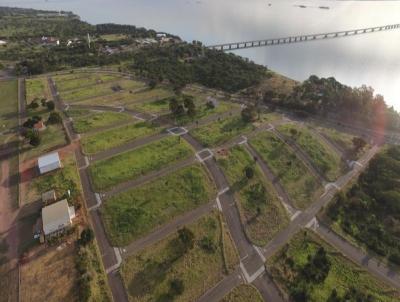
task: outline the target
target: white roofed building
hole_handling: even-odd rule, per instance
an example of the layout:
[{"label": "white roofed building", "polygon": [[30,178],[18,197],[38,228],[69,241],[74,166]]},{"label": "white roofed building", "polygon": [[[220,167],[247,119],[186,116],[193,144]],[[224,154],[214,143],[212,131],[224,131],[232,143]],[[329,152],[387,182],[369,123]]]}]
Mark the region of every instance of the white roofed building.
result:
[{"label": "white roofed building", "polygon": [[70,208],[66,199],[63,200],[48,206],[44,207],[42,211],[43,231],[45,236],[57,234],[62,232],[68,227],[72,226],[72,219],[75,218],[75,210],[73,206]]},{"label": "white roofed building", "polygon": [[59,157],[58,152],[57,152],[45,155],[38,158],[38,167],[41,174],[44,174],[51,171],[61,168],[61,162]]}]

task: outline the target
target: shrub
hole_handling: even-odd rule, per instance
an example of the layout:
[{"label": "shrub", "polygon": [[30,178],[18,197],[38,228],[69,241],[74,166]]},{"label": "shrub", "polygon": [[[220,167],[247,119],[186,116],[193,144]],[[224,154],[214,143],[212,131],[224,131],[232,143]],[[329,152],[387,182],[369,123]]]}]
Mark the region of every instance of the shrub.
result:
[{"label": "shrub", "polygon": [[58,124],[62,122],[62,119],[59,113],[55,112],[51,112],[47,121],[48,124]]},{"label": "shrub", "polygon": [[199,245],[203,250],[209,253],[214,253],[216,250],[216,246],[214,242],[211,237],[207,236],[205,236],[200,240]]},{"label": "shrub", "polygon": [[55,108],[55,104],[54,102],[50,100],[51,101],[47,101],[46,104],[47,108],[49,111],[53,111]]},{"label": "shrub", "polygon": [[78,242],[79,244],[85,246],[93,241],[94,237],[94,233],[92,229],[91,228],[87,228],[82,231],[79,241],[78,239]]}]

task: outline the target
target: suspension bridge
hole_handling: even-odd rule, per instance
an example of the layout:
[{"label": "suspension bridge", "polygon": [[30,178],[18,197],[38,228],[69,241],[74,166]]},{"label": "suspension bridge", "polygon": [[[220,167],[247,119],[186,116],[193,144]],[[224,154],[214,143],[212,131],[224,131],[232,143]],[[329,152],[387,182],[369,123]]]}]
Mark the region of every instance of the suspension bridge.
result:
[{"label": "suspension bridge", "polygon": [[281,38],[275,38],[243,42],[239,42],[219,44],[215,45],[207,46],[207,48],[212,49],[223,51],[228,51],[258,47],[276,46],[277,45],[299,43],[321,40],[330,39],[340,38],[372,33],[400,29],[400,24],[392,24],[388,25],[373,27],[341,31],[324,33],[312,34],[304,35],[292,36]]}]

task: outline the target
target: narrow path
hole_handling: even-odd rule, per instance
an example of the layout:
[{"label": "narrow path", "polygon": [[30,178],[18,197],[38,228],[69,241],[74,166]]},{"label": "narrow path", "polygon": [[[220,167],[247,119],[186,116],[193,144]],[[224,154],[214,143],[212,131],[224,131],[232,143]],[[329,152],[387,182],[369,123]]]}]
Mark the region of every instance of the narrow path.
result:
[{"label": "narrow path", "polygon": [[138,178],[119,184],[114,187],[109,191],[105,192],[103,195],[104,198],[107,199],[115,195],[126,191],[158,178],[162,177],[177,171],[186,167],[192,165],[196,163],[196,156],[192,156],[188,158],[180,161],[171,165],[168,165],[161,169],[147,173],[144,175]]},{"label": "narrow path", "polygon": [[361,249],[354,246],[338,235],[336,233],[320,223],[319,223],[315,230],[319,235],[342,253],[347,257],[362,267],[370,273],[375,276],[379,279],[384,281],[391,286],[400,291],[400,277],[398,273],[393,269],[388,268],[384,263],[381,263],[376,259],[374,257],[364,253]]},{"label": "narrow path", "polygon": [[249,144],[244,144],[246,150],[250,153],[252,157],[257,159],[257,163],[261,169],[266,178],[272,183],[277,193],[280,200],[283,204],[290,214],[291,217],[296,213],[296,209],[293,203],[281,184],[279,178],[275,176],[267,164],[262,158],[258,152]]},{"label": "narrow path", "polygon": [[121,249],[121,255],[123,259],[125,259],[132,255],[137,253],[142,250],[156,243],[170,235],[174,233],[180,228],[186,225],[191,224],[196,221],[203,216],[209,213],[216,208],[216,204],[214,200],[182,215],[178,217],[174,220],[167,224],[162,226],[158,229],[146,236],[141,238],[122,248]]}]

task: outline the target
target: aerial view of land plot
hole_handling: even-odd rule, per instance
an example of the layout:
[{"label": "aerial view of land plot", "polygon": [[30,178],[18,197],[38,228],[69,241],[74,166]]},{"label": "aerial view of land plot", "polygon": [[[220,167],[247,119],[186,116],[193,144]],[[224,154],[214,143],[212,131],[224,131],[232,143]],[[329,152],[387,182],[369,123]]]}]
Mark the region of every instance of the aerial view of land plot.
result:
[{"label": "aerial view of land plot", "polygon": [[400,300],[400,294],[395,292],[385,285],[372,277],[365,271],[361,269],[342,255],[333,247],[324,241],[314,233],[309,231],[304,230],[295,235],[288,245],[267,261],[267,265],[276,281],[285,288],[289,295],[299,301],[297,297],[301,296],[305,297],[306,301],[331,301],[328,299],[340,299],[344,297],[351,301],[351,298],[356,301],[373,301],[392,302]]},{"label": "aerial view of land plot", "polygon": [[[57,112],[56,114],[54,102],[50,99],[51,95],[49,90],[47,78],[41,77],[40,78],[26,79],[27,114],[28,118],[24,124],[30,128],[25,135],[26,138],[24,146],[25,151],[22,158],[30,159],[34,157],[54,150],[67,144],[67,140],[61,120]],[[56,116],[56,118],[50,118],[50,116]]]},{"label": "aerial view of land plot", "polygon": [[63,100],[68,103],[73,103],[85,100],[89,98],[100,97],[104,97],[110,95],[117,95],[125,91],[133,91],[144,87],[145,85],[144,83],[132,80],[122,79],[111,83],[102,83],[94,85],[84,87],[80,89],[73,90],[62,92],[61,91],[60,95]]},{"label": "aerial view of land plot", "polygon": [[240,116],[232,117],[196,128],[191,132],[194,137],[200,141],[203,145],[207,147],[214,146],[225,143],[230,139],[241,134],[249,131],[254,130],[254,126],[250,123],[244,122]]},{"label": "aerial view of land plot", "polygon": [[232,290],[229,294],[225,296],[221,302],[260,302],[264,301],[262,297],[258,291],[254,286],[250,285],[239,285],[239,286]]},{"label": "aerial view of land plot", "polygon": [[215,188],[205,170],[200,166],[195,165],[184,168],[178,171],[135,188],[112,197],[104,203],[102,210],[102,214],[108,235],[113,244],[120,246],[126,245],[151,231],[155,228],[171,220],[177,216],[208,202],[215,198]]},{"label": "aerial view of land plot", "polygon": [[131,257],[122,265],[121,272],[130,301],[162,301],[172,299],[176,301],[194,301],[231,271],[238,261],[234,246],[219,214],[213,212],[174,234],[167,237],[158,243]]},{"label": "aerial view of land plot", "polygon": [[70,90],[75,90],[87,86],[91,86],[97,84],[102,84],[106,82],[118,81],[122,79],[120,76],[111,74],[91,73],[83,73],[81,74],[77,73],[76,76],[74,74],[71,79],[71,75],[64,75],[54,76],[53,78],[55,81],[58,91],[63,92]]},{"label": "aerial view of land plot", "polygon": [[50,92],[48,86],[48,82],[47,78],[43,77],[38,78],[27,79],[26,82],[26,96],[27,104],[29,104],[34,100],[36,99],[41,100],[42,98],[46,99],[50,99]]},{"label": "aerial view of land plot", "polygon": [[255,148],[262,157],[263,160],[269,165],[271,169],[281,182],[288,194],[291,198],[296,207],[303,209],[309,205],[320,194],[322,189],[315,178],[308,172],[306,167],[286,145],[271,132],[263,132],[250,140],[250,144]]},{"label": "aerial view of land plot", "polygon": [[17,80],[10,80],[6,81],[0,81],[0,102],[1,106],[0,117],[0,142],[4,143],[8,142],[13,135],[13,131],[15,131],[18,124],[18,85]]},{"label": "aerial view of land plot", "polygon": [[79,133],[83,133],[101,129],[112,125],[133,122],[134,120],[131,115],[125,113],[109,112],[92,112],[94,113],[73,118],[73,125],[75,132]]},{"label": "aerial view of land plot", "polygon": [[262,246],[266,244],[276,233],[287,225],[289,221],[285,210],[278,199],[272,185],[264,177],[261,171],[247,151],[242,147],[237,146],[227,151],[228,155],[218,157],[218,163],[223,169],[229,180],[232,189],[235,193],[239,202],[241,212],[244,226],[250,239],[257,245]]},{"label": "aerial view of land plot", "polygon": [[193,152],[192,147],[179,137],[168,137],[158,141],[156,141],[134,150],[119,154],[109,159],[94,163],[90,168],[90,172],[94,186],[97,190],[102,191],[109,189],[114,186],[125,181],[131,180],[151,171],[157,170],[189,157]]},{"label": "aerial view of land plot", "polygon": [[136,122],[136,123],[114,128],[104,131],[90,135],[85,135],[81,141],[83,149],[86,154],[93,154],[107,150],[116,147],[121,146],[127,143],[136,139],[148,136],[157,133],[161,131],[160,127],[155,126],[148,122]]},{"label": "aerial view of land plot", "polygon": [[316,166],[323,174],[329,181],[334,181],[341,175],[343,164],[339,155],[321,140],[314,135],[306,128],[295,125],[291,125],[287,124],[281,126],[277,129],[295,141],[305,151],[312,161]]}]

